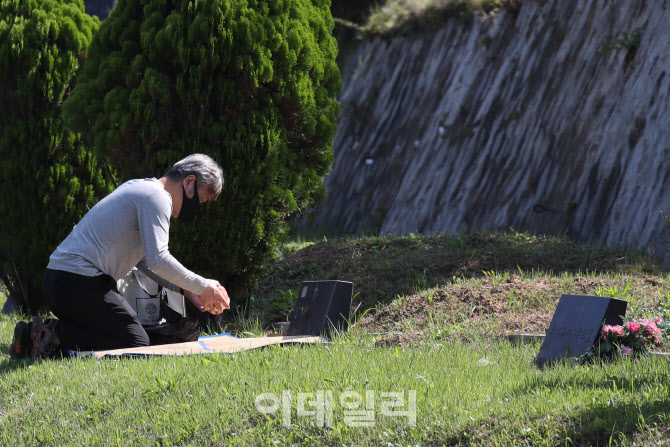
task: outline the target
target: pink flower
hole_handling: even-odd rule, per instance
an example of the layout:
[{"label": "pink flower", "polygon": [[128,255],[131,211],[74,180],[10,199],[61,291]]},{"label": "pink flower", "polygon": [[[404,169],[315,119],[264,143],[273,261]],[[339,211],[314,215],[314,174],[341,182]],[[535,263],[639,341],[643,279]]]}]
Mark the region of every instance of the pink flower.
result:
[{"label": "pink flower", "polygon": [[604,340],[606,341],[606,335],[612,330],[613,326],[609,325],[604,325],[602,331],[601,330],[601,335],[602,335]]},{"label": "pink flower", "polygon": [[651,320],[644,318],[640,318],[636,320],[636,323],[641,324],[639,325],[644,326],[648,325],[651,321]]},{"label": "pink flower", "polygon": [[645,327],[645,330],[651,335],[661,335],[661,331],[654,322],[650,321]]},{"label": "pink flower", "polygon": [[642,318],[635,321],[644,329],[644,330],[647,334],[645,335],[660,335],[661,333],[660,329],[659,329],[654,321],[644,318]]},{"label": "pink flower", "polygon": [[632,334],[636,334],[639,330],[640,329],[640,325],[634,322],[630,321],[629,321],[627,322],[626,323],[626,329],[628,329]]},{"label": "pink flower", "polygon": [[618,325],[614,326],[612,326],[612,330],[611,328],[612,334],[620,336],[624,334],[624,329],[622,326]]},{"label": "pink flower", "polygon": [[628,356],[632,354],[633,350],[629,347],[622,345],[621,347],[621,351],[623,356]]},{"label": "pink flower", "polygon": [[656,325],[663,324],[664,320],[662,318],[658,317],[655,317],[657,318],[653,318],[655,319],[653,320]]},{"label": "pink flower", "polygon": [[658,337],[654,337],[653,342],[654,340],[654,344],[659,345],[660,343],[660,338]]}]

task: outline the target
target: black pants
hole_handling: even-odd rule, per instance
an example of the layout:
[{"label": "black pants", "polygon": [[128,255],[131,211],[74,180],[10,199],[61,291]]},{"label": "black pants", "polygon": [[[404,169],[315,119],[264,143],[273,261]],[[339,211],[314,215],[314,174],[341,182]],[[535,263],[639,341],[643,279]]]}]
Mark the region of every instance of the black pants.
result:
[{"label": "black pants", "polygon": [[89,277],[62,271],[46,269],[43,286],[47,303],[50,309],[59,319],[55,331],[60,340],[62,351],[77,350],[81,351],[114,349],[149,345],[149,337],[139,322],[136,313],[119,292],[115,281],[108,275]]}]

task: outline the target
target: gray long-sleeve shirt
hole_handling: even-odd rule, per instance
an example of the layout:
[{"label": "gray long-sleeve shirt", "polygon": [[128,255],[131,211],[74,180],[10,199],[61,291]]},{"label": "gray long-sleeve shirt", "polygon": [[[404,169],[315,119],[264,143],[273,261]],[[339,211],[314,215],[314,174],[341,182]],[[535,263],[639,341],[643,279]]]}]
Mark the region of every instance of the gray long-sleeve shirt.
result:
[{"label": "gray long-sleeve shirt", "polygon": [[184,289],[201,295],[207,287],[207,280],[187,269],[170,254],[168,248],[170,217],[172,213],[172,197],[158,180],[154,178],[131,180],[125,183],[99,202],[87,213],[50,257],[49,269],[60,270],[87,276],[106,274],[118,280],[143,259],[147,267],[162,278]]}]

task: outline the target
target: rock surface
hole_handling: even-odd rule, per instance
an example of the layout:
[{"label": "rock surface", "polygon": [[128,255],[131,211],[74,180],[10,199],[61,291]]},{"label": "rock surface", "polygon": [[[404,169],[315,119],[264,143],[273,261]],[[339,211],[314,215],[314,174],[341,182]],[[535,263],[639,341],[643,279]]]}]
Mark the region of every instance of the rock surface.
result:
[{"label": "rock surface", "polygon": [[428,234],[506,229],[558,235],[596,244],[647,247],[662,255],[670,238],[670,230],[659,212],[670,212],[670,7],[667,2],[612,2],[608,0],[554,0],[522,3],[518,11],[466,23],[450,18],[440,30],[390,38],[375,37],[362,42],[343,64],[342,114],[334,146],[335,161],[326,183],[329,192],[325,204],[314,211],[313,220],[302,229],[332,234],[377,232],[407,234],[415,231]]}]

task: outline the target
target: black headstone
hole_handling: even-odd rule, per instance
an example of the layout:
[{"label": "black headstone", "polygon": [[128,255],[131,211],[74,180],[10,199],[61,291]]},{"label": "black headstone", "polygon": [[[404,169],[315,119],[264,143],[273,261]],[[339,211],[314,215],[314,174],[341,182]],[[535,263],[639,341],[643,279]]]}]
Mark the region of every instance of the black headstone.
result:
[{"label": "black headstone", "polygon": [[566,357],[577,357],[586,353],[594,345],[598,338],[603,323],[613,325],[622,324],[627,306],[627,301],[605,297],[570,295],[562,295],[559,302],[536,360],[537,364],[541,366]]},{"label": "black headstone", "polygon": [[287,333],[287,335],[317,335],[331,336],[334,330],[341,331],[346,331],[348,327],[348,322],[350,315],[350,309],[353,292],[353,283],[349,282],[331,280],[333,281],[304,281],[297,300]]}]

